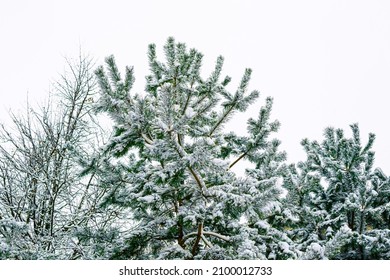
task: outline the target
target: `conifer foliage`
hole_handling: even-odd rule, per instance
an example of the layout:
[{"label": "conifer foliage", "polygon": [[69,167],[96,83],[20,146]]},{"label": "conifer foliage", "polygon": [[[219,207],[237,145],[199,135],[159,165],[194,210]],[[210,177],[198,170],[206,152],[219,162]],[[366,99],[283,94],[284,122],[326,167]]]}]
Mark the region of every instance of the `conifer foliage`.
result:
[{"label": "conifer foliage", "polygon": [[[232,132],[226,133],[223,127],[236,112],[243,112],[260,96],[258,91],[247,92],[252,70],[246,69],[236,91],[230,92],[226,87],[232,79],[228,76],[220,79],[224,58],[218,56],[214,70],[206,80],[200,76],[202,54],[194,49],[187,50],[186,45],[169,38],[164,46],[165,62],[157,60],[155,44],[150,45],[148,51],[150,74],[146,78],[146,94],[133,94],[131,90],[134,80],[133,68],[127,67],[123,79],[112,55],[106,59],[106,67],[99,67],[96,72],[101,91],[101,96],[96,110],[108,113],[114,122],[114,130],[112,138],[102,150],[108,164],[116,170],[116,182],[106,200],[106,205],[117,205],[126,209],[131,209],[133,225],[129,234],[124,236],[122,245],[113,251],[112,258],[155,259],[181,258],[186,259],[243,259],[266,258],[271,254],[275,255],[295,256],[289,248],[288,237],[279,232],[273,237],[266,236],[273,231],[265,219],[280,206],[277,201],[282,191],[276,182],[282,176],[278,169],[286,155],[277,151],[280,141],[269,139],[270,134],[278,130],[279,121],[270,121],[272,99],[268,98],[257,119],[248,119],[248,136],[239,136]],[[238,178],[230,169],[243,158],[256,163],[256,168],[248,171],[248,179]],[[102,170],[102,182],[111,176]]]},{"label": "conifer foliage", "polygon": [[373,170],[374,154],[372,147],[375,137],[374,133],[369,135],[367,144],[362,146],[358,124],[351,125],[352,138],[346,138],[342,129],[327,128],[324,134],[325,138],[321,144],[316,141],[303,140],[302,144],[307,154],[307,162],[297,164],[300,172],[291,166],[289,179],[285,183],[289,190],[288,201],[293,203],[289,204],[301,218],[301,222],[293,233],[295,240],[305,253],[305,258],[354,259],[389,259],[389,228],[389,208],[390,204],[389,180],[379,168]]},{"label": "conifer foliage", "polygon": [[[0,125],[0,259],[280,259],[390,259],[390,180],[380,168],[374,168],[374,134],[369,134],[367,142],[361,140],[358,124],[351,125],[352,137],[347,137],[342,129],[325,128],[323,142],[303,140],[301,144],[307,155],[306,160],[295,164],[286,164],[287,153],[280,151],[280,141],[271,137],[280,128],[280,122],[270,119],[274,99],[266,97],[256,115],[248,117],[246,135],[238,135],[228,121],[238,112],[244,112],[259,98],[259,91],[249,91],[252,69],[246,69],[236,87],[230,87],[231,77],[222,75],[223,57],[217,57],[213,72],[206,78],[201,76],[203,54],[169,37],[164,47],[164,60],[158,59],[155,44],[148,46],[149,73],[144,92],[135,94],[132,89],[135,81],[133,67],[127,67],[121,74],[113,56],[106,57],[104,66],[98,67],[93,76],[90,61],[82,59],[75,65],[70,65],[70,76],[65,74],[57,85],[58,96],[62,98],[55,110],[52,102],[38,111],[28,106],[26,118],[13,116],[14,130]],[[100,119],[95,113],[110,116],[113,125],[111,134],[106,133],[98,123]],[[247,167],[243,176],[239,176],[232,170],[244,162]]]}]

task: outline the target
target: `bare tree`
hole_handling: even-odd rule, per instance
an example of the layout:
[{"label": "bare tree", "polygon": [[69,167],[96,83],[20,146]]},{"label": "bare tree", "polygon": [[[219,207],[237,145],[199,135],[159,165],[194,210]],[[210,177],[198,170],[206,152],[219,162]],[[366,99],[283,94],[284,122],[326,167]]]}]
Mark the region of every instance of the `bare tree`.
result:
[{"label": "bare tree", "polygon": [[115,220],[114,213],[106,209],[103,213],[97,206],[106,191],[96,185],[93,172],[81,178],[82,163],[88,161],[88,157],[101,142],[104,137],[102,130],[92,113],[92,107],[96,84],[92,69],[93,65],[92,60],[80,56],[76,62],[67,60],[67,70],[55,84],[54,91],[45,105],[34,110],[28,101],[25,114],[19,115],[11,114],[12,127],[0,125],[0,258],[33,259],[62,258],[93,258],[94,253],[88,252],[91,241],[85,244],[87,230],[90,238],[93,233],[108,227]]}]

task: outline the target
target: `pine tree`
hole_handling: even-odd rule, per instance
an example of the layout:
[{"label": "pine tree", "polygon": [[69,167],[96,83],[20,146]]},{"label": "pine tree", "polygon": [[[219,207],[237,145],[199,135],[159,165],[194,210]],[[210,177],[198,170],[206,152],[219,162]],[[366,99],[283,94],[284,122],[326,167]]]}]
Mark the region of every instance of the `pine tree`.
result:
[{"label": "pine tree", "polygon": [[372,150],[375,134],[369,134],[368,142],[364,147],[361,143],[359,128],[357,124],[351,125],[352,133],[352,138],[346,138],[342,129],[327,128],[324,133],[325,139],[321,144],[316,141],[303,140],[302,144],[307,154],[307,161],[298,165],[300,172],[291,166],[289,180],[286,180],[289,191],[288,201],[294,206],[301,219],[295,230],[294,235],[302,250],[306,251],[306,257],[313,258],[325,257],[331,259],[386,259],[390,257],[388,251],[390,238],[389,223],[389,180],[379,168],[373,170],[374,154]]},{"label": "pine tree", "polygon": [[[279,140],[269,140],[269,135],[279,129],[279,121],[269,121],[273,99],[268,98],[257,119],[248,119],[248,136],[239,136],[232,132],[226,132],[223,128],[236,112],[243,112],[260,96],[258,91],[247,92],[252,70],[246,69],[236,91],[232,93],[227,90],[231,77],[220,79],[224,58],[218,56],[214,70],[207,79],[203,79],[200,75],[203,54],[194,49],[187,50],[186,45],[169,38],[164,48],[166,62],[157,61],[155,44],[149,45],[148,54],[150,73],[146,78],[145,94],[132,94],[131,90],[134,80],[133,68],[127,66],[123,79],[112,55],[106,59],[106,68],[101,66],[96,71],[101,91],[97,111],[107,113],[114,122],[112,137],[90,169],[94,169],[98,163],[104,162],[105,168],[100,168],[102,186],[110,189],[110,195],[106,195],[104,206],[115,205],[131,213],[127,227],[131,230],[122,236],[121,242],[111,254],[113,259],[256,259],[282,255],[286,258],[296,257],[289,247],[290,241],[286,235],[270,226],[267,221],[280,207],[278,200],[282,191],[278,185],[279,171],[285,158],[284,153],[278,152]],[[246,178],[237,177],[230,169],[244,158],[256,164],[256,168],[248,169]]]}]

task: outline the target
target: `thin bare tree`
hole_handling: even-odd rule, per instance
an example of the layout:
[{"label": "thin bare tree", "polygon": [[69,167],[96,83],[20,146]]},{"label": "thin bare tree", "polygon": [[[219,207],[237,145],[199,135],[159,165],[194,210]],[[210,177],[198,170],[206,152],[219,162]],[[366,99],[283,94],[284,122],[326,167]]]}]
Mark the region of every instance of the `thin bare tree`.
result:
[{"label": "thin bare tree", "polygon": [[106,227],[115,220],[112,212],[106,210],[102,212],[98,206],[100,200],[106,191],[96,185],[94,172],[82,177],[80,174],[83,162],[88,162],[88,157],[103,142],[103,131],[92,113],[96,82],[93,72],[93,64],[91,59],[79,55],[78,61],[67,60],[67,70],[54,85],[54,89],[44,106],[35,109],[27,102],[25,114],[11,114],[12,126],[0,125],[0,258],[33,259],[43,259],[93,258],[96,250],[91,247],[91,235]]}]

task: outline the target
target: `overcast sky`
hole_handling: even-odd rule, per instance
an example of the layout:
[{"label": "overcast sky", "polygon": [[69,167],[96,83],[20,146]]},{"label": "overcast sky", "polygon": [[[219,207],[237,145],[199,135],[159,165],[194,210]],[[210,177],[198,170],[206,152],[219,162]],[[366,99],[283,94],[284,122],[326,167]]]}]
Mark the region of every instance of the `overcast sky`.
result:
[{"label": "overcast sky", "polygon": [[5,122],[9,107],[15,112],[24,105],[28,93],[30,103],[38,103],[46,97],[51,83],[64,70],[64,57],[78,57],[80,47],[100,64],[107,55],[114,54],[121,69],[128,65],[134,65],[136,77],[135,91],[142,92],[148,67],[146,52],[148,43],[156,43],[160,51],[168,36],[173,36],[179,41],[196,48],[204,54],[204,73],[208,74],[213,67],[217,56],[221,54],[225,57],[224,74],[232,76],[232,91],[240,80],[245,68],[250,67],[253,71],[250,89],[257,89],[262,93],[259,101],[244,114],[240,114],[227,128],[243,132],[243,124],[248,117],[255,117],[266,96],[274,97],[273,118],[279,119],[282,125],[278,138],[282,140],[282,148],[287,151],[290,163],[305,159],[300,143],[302,138],[321,140],[324,127],[331,126],[349,129],[349,124],[359,123],[363,141],[370,132],[376,133],[377,138],[374,148],[376,152],[376,166],[381,167],[389,176],[390,168],[389,94],[390,90],[390,1],[340,1],[258,1],[201,1],[166,1],[80,1],[75,0],[59,1],[35,1],[0,0],[0,122]]}]

